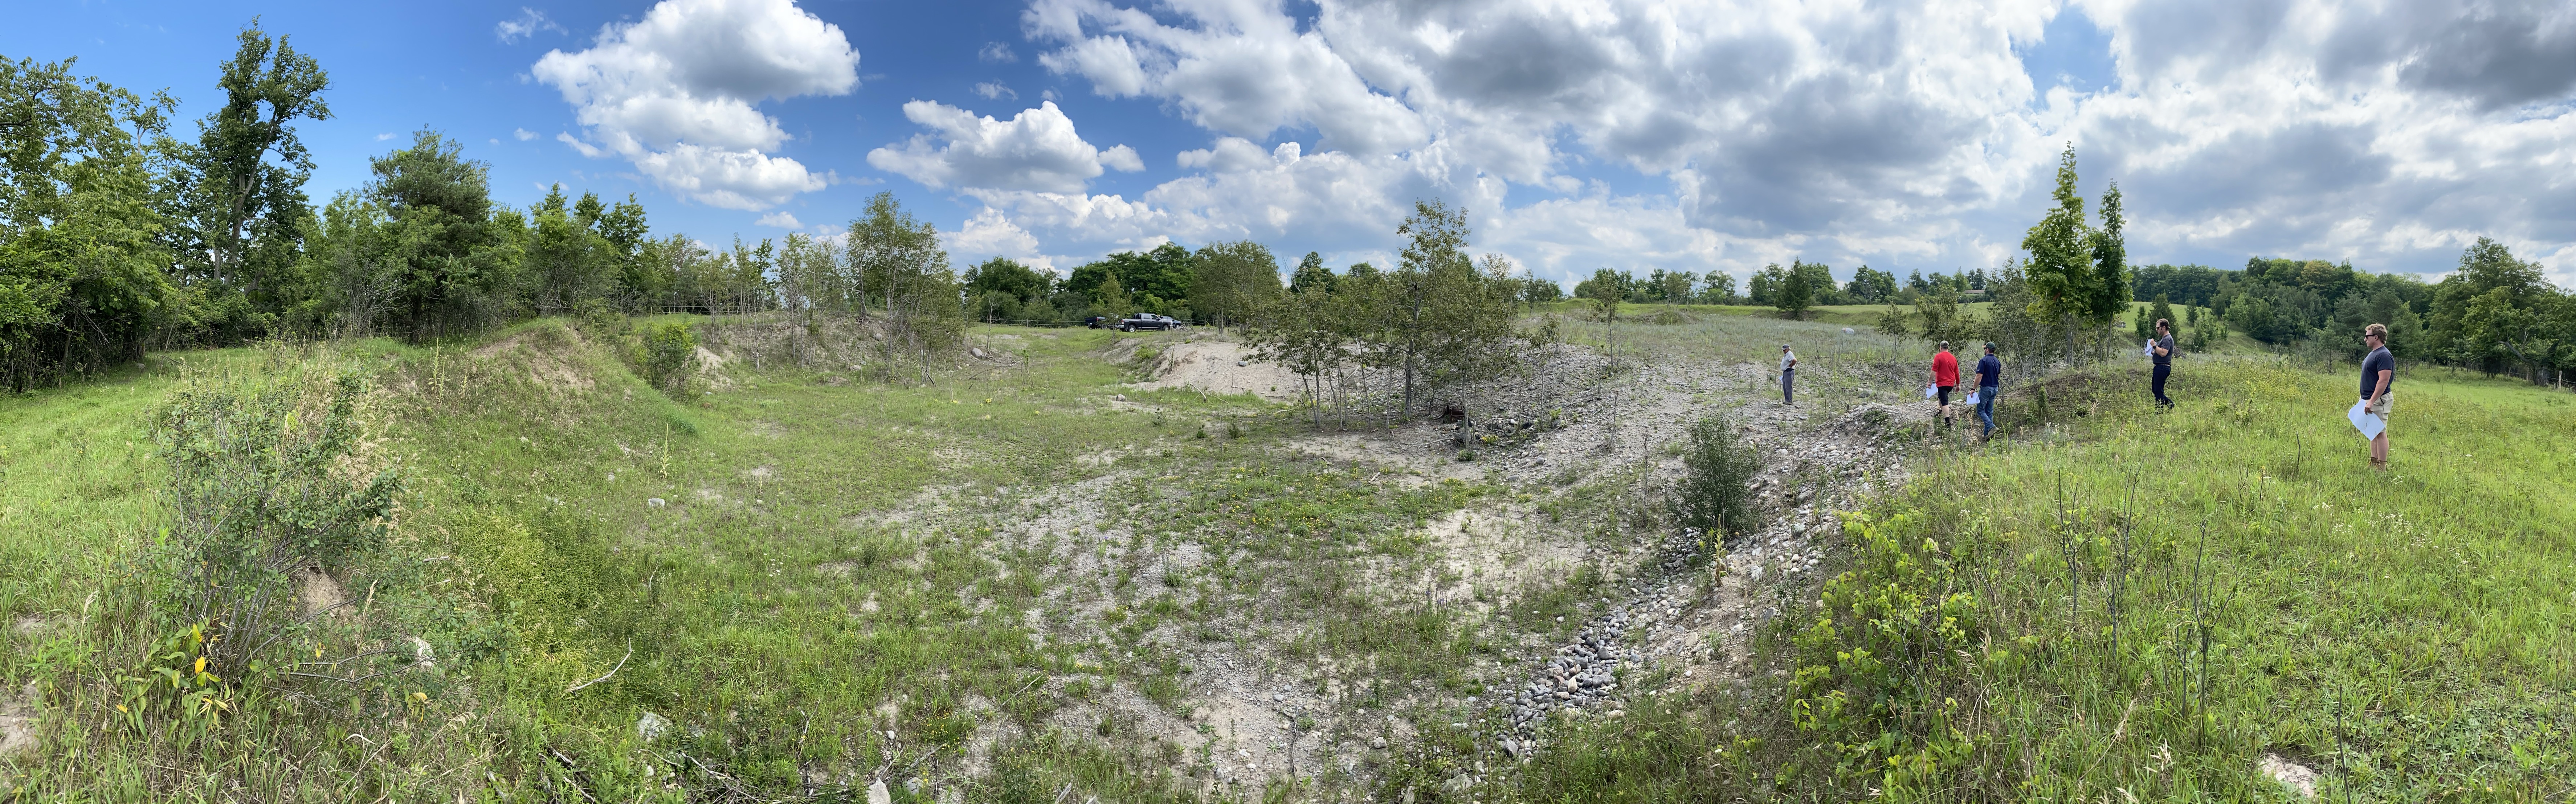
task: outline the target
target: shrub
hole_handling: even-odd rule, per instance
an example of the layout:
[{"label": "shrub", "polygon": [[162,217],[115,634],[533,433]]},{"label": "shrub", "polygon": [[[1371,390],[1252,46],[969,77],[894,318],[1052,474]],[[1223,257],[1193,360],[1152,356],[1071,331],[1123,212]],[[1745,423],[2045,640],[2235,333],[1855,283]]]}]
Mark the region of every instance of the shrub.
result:
[{"label": "shrub", "polygon": [[655,388],[674,395],[686,394],[690,377],[699,364],[696,355],[698,339],[687,323],[664,323],[645,328],[635,359],[645,380]]},{"label": "shrub", "polygon": [[1957,588],[1951,558],[1936,540],[1905,544],[1919,529],[1908,514],[1901,514],[1881,524],[1854,514],[1843,527],[1857,552],[1855,567],[1827,582],[1820,600],[1823,612],[1794,637],[1797,659],[1789,717],[1800,730],[1835,747],[1837,779],[1873,787],[1895,800],[1929,796],[1949,785],[1974,748],[1966,707],[1976,697],[1966,688],[1973,674],[1968,657],[1980,634],[1976,597]]},{"label": "shrub", "polygon": [[241,667],[257,648],[293,624],[298,600],[289,575],[299,569],[331,571],[383,546],[402,479],[393,467],[369,469],[360,458],[361,428],[356,411],[366,386],[358,376],[345,374],[326,382],[293,375],[272,383],[235,383],[204,376],[194,377],[152,416],[151,437],[171,469],[168,497],[175,519],[159,546],[178,622],[209,624],[217,636],[204,651],[218,666]]},{"label": "shrub", "polygon": [[1696,528],[1713,536],[1750,529],[1755,523],[1749,483],[1761,464],[1752,447],[1741,441],[1733,424],[1721,415],[1701,419],[1688,430],[1688,443],[1683,453],[1685,472],[1670,500],[1675,520],[1684,527]]}]

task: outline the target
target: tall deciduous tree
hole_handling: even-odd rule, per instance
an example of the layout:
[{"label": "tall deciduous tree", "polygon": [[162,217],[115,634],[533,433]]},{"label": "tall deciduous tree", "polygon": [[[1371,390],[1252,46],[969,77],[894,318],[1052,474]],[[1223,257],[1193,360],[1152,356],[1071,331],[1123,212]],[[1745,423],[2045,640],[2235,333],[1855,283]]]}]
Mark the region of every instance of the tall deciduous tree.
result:
[{"label": "tall deciduous tree", "polygon": [[850,224],[847,265],[857,273],[860,286],[870,299],[879,299],[887,320],[881,375],[891,381],[898,357],[905,353],[920,358],[923,382],[930,381],[929,357],[962,344],[965,325],[960,290],[934,226],[905,212],[889,191],[871,197],[864,215]]},{"label": "tall deciduous tree", "polygon": [[295,120],[328,120],[332,114],[322,96],[330,81],[315,59],[294,49],[286,36],[270,38],[255,22],[238,33],[236,54],[221,66],[218,86],[225,92],[225,104],[202,120],[197,143],[162,142],[172,159],[164,178],[170,226],[167,232],[181,281],[200,287],[215,313],[237,328],[255,327],[264,310],[274,310],[299,256],[310,203],[302,188],[315,165],[295,132]]},{"label": "tall deciduous tree", "polygon": [[1267,248],[1255,242],[1246,240],[1215,243],[1202,248],[1193,258],[1194,275],[1188,299],[1192,312],[1198,319],[1214,321],[1221,333],[1228,324],[1241,322],[1281,292],[1277,262]]},{"label": "tall deciduous tree", "polygon": [[0,379],[19,391],[44,377],[80,372],[109,361],[138,357],[153,327],[183,325],[188,311],[164,277],[171,259],[161,239],[161,218],[154,206],[149,143],[162,132],[171,103],[166,96],[149,100],[92,78],[73,77],[71,61],[52,63],[0,59]]}]

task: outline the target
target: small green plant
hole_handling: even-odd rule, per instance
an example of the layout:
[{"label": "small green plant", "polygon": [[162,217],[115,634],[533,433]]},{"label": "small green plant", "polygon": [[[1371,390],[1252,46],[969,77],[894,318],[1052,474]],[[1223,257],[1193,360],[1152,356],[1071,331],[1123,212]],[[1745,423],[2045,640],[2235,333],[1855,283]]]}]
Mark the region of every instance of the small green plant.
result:
[{"label": "small green plant", "polygon": [[698,366],[697,351],[698,339],[688,323],[656,324],[646,329],[636,350],[635,360],[646,382],[653,387],[676,396],[684,396],[689,389],[689,380]]},{"label": "small green plant", "polygon": [[1760,466],[1759,457],[1740,438],[1734,425],[1722,414],[1702,419],[1691,426],[1683,454],[1684,474],[1675,487],[1669,503],[1675,519],[1683,526],[1697,529],[1713,537],[1750,528],[1754,525],[1754,511],[1750,491],[1751,479]]}]

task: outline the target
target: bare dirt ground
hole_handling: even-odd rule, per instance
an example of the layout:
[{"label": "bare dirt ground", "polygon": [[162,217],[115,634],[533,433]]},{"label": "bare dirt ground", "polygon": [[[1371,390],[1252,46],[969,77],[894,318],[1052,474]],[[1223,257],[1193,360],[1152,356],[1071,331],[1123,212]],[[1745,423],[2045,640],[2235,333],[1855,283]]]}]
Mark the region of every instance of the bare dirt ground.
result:
[{"label": "bare dirt ground", "polygon": [[1299,386],[1297,375],[1275,364],[1250,360],[1248,352],[1241,344],[1226,340],[1205,339],[1166,343],[1148,367],[1149,380],[1133,384],[1137,389],[1192,388],[1216,395],[1250,394],[1275,403],[1296,399]]}]

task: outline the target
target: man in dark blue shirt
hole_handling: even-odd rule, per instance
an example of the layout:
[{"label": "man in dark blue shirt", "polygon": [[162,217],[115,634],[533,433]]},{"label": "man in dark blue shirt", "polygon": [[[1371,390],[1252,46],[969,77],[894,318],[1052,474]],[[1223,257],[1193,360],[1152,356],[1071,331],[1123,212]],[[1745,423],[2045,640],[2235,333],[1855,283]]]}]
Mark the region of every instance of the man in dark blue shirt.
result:
[{"label": "man in dark blue shirt", "polygon": [[1977,395],[1977,411],[1984,428],[1981,438],[1990,438],[1995,425],[1993,415],[1995,398],[1999,392],[2001,364],[1992,341],[1984,344],[1984,353],[1976,368],[1978,386]]},{"label": "man in dark blue shirt", "polygon": [[2389,450],[2386,426],[2391,405],[2390,395],[2395,365],[2393,356],[2386,347],[2386,327],[2375,322],[2365,328],[2363,342],[2371,350],[2363,361],[2360,391],[2366,413],[2380,419],[2381,431],[2371,440],[2371,467],[2381,471],[2386,471]]}]

